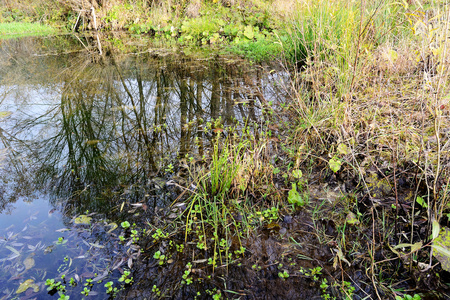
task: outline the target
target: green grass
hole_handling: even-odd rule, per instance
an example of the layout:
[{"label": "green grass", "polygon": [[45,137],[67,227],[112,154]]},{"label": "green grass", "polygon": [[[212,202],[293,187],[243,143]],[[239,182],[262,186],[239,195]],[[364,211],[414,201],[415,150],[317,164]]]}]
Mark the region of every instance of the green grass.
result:
[{"label": "green grass", "polygon": [[0,39],[22,36],[35,36],[48,35],[55,34],[57,31],[53,28],[47,25],[43,25],[38,23],[30,23],[14,22],[12,23],[0,23]]}]

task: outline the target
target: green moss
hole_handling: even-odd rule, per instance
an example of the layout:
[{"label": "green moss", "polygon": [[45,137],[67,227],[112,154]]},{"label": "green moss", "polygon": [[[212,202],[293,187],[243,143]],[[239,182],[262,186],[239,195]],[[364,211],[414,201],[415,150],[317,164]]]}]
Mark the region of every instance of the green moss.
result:
[{"label": "green moss", "polygon": [[366,178],[366,183],[372,197],[376,198],[380,198],[387,195],[392,191],[391,187],[389,183],[385,178],[381,179],[379,179],[377,174],[375,173],[369,173],[367,177]]}]

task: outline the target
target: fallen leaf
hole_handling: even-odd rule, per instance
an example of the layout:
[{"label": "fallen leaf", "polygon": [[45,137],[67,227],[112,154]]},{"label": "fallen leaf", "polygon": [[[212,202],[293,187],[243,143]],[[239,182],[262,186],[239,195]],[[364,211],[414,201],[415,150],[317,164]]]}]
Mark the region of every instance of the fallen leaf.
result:
[{"label": "fallen leaf", "polygon": [[0,120],[9,116],[13,113],[9,111],[0,111]]},{"label": "fallen leaf", "polygon": [[39,290],[39,286],[36,284],[35,284],[33,279],[29,279],[20,284],[19,288],[16,290],[16,294],[19,294],[25,292],[27,289],[32,288],[34,292],[38,292]]},{"label": "fallen leaf", "polygon": [[35,260],[30,256],[26,258],[23,262],[24,266],[25,266],[25,270],[28,270],[32,268],[35,264]]},{"label": "fallen leaf", "polygon": [[20,252],[18,251],[14,248],[10,246],[5,246],[5,248],[6,248],[14,253],[14,254],[19,255],[20,255]]},{"label": "fallen leaf", "polygon": [[90,225],[92,218],[85,215],[81,215],[77,217],[76,217],[74,222],[76,223],[74,224],[89,225]]},{"label": "fallen leaf", "polygon": [[360,223],[360,222],[357,218],[355,214],[353,212],[349,212],[347,215],[346,219],[346,223],[352,225],[359,225]]},{"label": "fallen leaf", "polygon": [[113,231],[117,228],[118,228],[118,225],[114,222],[110,223],[106,226],[110,226],[112,228],[106,232],[108,233],[111,233]]}]

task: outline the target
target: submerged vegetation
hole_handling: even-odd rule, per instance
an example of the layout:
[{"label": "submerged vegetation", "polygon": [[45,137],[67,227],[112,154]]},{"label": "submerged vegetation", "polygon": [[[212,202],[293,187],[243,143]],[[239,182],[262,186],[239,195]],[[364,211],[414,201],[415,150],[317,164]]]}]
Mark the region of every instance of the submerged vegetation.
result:
[{"label": "submerged vegetation", "polygon": [[[254,88],[243,105],[258,105],[262,113],[258,120],[235,120],[227,123],[213,114],[209,120],[197,119],[198,132],[204,131],[212,137],[206,146],[193,137],[198,154],[183,151],[164,168],[152,168],[153,173],[165,177],[178,195],[170,206],[155,209],[151,219],[133,225],[122,219],[119,242],[139,250],[135,260],[136,271],[123,271],[119,290],[108,282],[104,287],[109,295],[146,296],[157,298],[303,298],[316,296],[325,299],[442,299],[449,298],[450,159],[450,115],[449,62],[450,6],[446,1],[355,1],[345,0],[287,1],[163,1],[109,2],[73,0],[61,2],[54,8],[30,0],[29,4],[9,1],[1,9],[1,22],[35,21],[62,26],[71,31],[95,30],[102,32],[125,30],[143,39],[158,39],[184,49],[194,46],[211,47],[217,51],[230,51],[256,61],[282,62],[283,71],[278,71],[277,84],[288,97],[285,101],[272,102],[264,97],[261,86],[244,76],[243,81]],[[47,285],[53,290],[62,289],[56,280],[50,278]],[[138,135],[145,141],[149,131],[141,128]],[[90,287],[88,283],[84,291],[87,297]]]}]

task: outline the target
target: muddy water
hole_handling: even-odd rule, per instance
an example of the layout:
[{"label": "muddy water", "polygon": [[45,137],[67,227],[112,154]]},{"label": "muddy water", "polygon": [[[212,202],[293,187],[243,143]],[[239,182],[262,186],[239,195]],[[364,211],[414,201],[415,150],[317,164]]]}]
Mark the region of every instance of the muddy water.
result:
[{"label": "muddy water", "polygon": [[201,160],[206,155],[216,132],[222,128],[260,123],[259,100],[275,100],[274,78],[256,68],[250,68],[231,58],[187,58],[182,55],[165,54],[143,51],[139,54],[117,54],[107,48],[102,56],[86,49],[80,41],[89,42],[71,36],[47,38],[30,38],[1,41],[0,50],[0,299],[50,299],[45,281],[53,279],[66,288],[52,289],[55,299],[63,294],[79,300],[89,294],[97,299],[108,298],[104,284],[110,281],[121,291],[124,281],[119,281],[126,269],[132,269],[140,254],[139,247],[129,242],[120,240],[124,233],[120,224],[124,221],[139,223],[149,222],[156,207],[163,207],[172,202],[178,193],[165,184],[170,180],[183,181],[183,175],[176,172],[184,160]]}]

